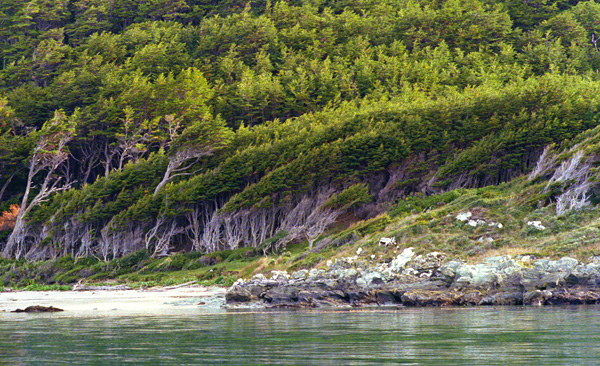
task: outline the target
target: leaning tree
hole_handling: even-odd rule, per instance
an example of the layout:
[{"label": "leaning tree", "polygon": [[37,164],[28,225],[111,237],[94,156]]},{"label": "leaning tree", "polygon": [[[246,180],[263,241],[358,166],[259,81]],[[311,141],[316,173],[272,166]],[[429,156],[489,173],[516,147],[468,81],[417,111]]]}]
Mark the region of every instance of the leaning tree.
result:
[{"label": "leaning tree", "polygon": [[[68,160],[70,153],[66,145],[74,138],[78,116],[77,110],[72,116],[68,116],[61,110],[55,112],[54,117],[46,122],[41,129],[30,133],[24,138],[29,139],[32,147],[30,155],[26,162],[28,173],[26,186],[14,227],[2,252],[3,257],[15,257],[19,259],[27,253],[27,225],[24,218],[33,208],[46,200],[52,193],[67,189],[71,186],[64,177],[57,173],[58,169]],[[34,197],[30,199],[32,192],[36,192]],[[34,185],[39,182],[39,186]]]}]

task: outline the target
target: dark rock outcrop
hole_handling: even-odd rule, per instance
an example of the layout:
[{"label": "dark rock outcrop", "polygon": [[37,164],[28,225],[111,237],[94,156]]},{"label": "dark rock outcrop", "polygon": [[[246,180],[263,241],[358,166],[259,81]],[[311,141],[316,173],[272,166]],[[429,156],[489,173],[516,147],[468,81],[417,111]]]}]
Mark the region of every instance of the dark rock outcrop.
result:
[{"label": "dark rock outcrop", "polygon": [[33,306],[29,306],[24,309],[19,309],[19,308],[13,311],[15,313],[33,313],[52,312],[61,312],[65,310],[57,308],[56,308],[52,306],[47,306],[49,307],[39,305],[35,305]]}]

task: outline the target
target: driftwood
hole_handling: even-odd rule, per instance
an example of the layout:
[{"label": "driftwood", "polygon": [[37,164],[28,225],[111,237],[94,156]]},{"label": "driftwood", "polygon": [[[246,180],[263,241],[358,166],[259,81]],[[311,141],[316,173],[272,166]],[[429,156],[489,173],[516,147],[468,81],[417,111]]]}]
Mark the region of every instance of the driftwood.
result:
[{"label": "driftwood", "polygon": [[196,284],[197,281],[191,281],[182,284],[166,287],[165,286],[164,290],[170,290],[184,287],[189,286]]},{"label": "driftwood", "polygon": [[131,287],[125,285],[103,286],[93,286],[78,284],[77,284],[73,286],[72,290],[75,291],[108,291],[127,290],[131,290]]}]

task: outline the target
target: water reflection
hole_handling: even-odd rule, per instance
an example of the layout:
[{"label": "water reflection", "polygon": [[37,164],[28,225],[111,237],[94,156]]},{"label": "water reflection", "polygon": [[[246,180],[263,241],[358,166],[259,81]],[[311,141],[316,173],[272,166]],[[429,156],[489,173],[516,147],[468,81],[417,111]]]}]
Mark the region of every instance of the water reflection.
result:
[{"label": "water reflection", "polygon": [[392,311],[338,312],[308,312],[199,314],[182,316],[114,317],[64,317],[0,314],[0,365],[48,365],[71,364],[104,365],[124,364],[149,365],[258,365],[338,365],[505,365],[509,364],[530,365],[550,364],[557,365],[593,365],[600,359],[600,307],[539,308],[517,307],[498,308],[404,309]]}]

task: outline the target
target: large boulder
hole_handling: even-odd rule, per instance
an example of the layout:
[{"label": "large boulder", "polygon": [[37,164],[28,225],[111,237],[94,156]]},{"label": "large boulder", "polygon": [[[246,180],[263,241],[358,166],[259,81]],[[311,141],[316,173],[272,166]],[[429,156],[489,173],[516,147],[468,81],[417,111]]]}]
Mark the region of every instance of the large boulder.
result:
[{"label": "large boulder", "polygon": [[245,286],[236,286],[229,289],[226,294],[226,303],[231,304],[249,303],[259,301],[257,290],[256,292],[257,287]]}]

